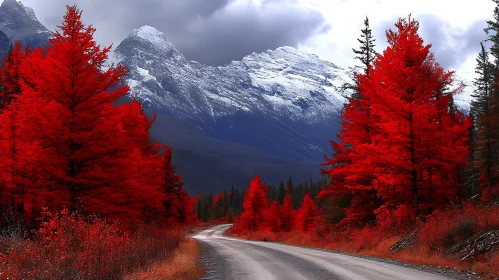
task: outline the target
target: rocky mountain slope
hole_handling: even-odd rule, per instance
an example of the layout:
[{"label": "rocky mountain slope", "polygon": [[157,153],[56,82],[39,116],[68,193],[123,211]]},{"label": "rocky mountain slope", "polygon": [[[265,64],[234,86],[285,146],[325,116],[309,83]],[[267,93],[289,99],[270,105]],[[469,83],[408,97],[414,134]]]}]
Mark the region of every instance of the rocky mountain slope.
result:
[{"label": "rocky mountain slope", "polygon": [[150,110],[187,119],[215,138],[245,144],[270,155],[292,159],[319,162],[329,147],[328,139],[333,138],[336,133],[338,124],[338,112],[346,99],[340,94],[339,87],[345,82],[351,80],[352,70],[343,69],[330,62],[322,60],[315,55],[300,51],[291,47],[283,47],[258,54],[254,53],[245,57],[240,61],[234,61],[224,66],[213,67],[187,60],[175,47],[166,35],[148,25],[135,30],[118,45],[114,54],[115,61],[127,65],[130,70],[129,84],[132,90],[132,95],[137,96]]},{"label": "rocky mountain slope", "polygon": [[129,67],[131,75],[128,81],[133,93],[138,95],[147,106],[192,119],[201,119],[208,118],[213,120],[239,112],[247,112],[280,119],[301,120],[307,123],[315,123],[328,120],[331,115],[335,115],[345,101],[339,93],[338,88],[346,81],[350,80],[350,72],[337,66],[333,63],[322,60],[315,55],[299,51],[291,47],[283,47],[258,54],[254,53],[245,57],[240,61],[234,61],[227,65],[219,67],[206,66],[194,61],[188,61],[175,47],[166,35],[149,26],[144,26],[132,32],[117,48],[115,54],[117,59]]},{"label": "rocky mountain slope", "polygon": [[31,8],[25,6],[16,0],[4,0],[0,7],[0,30],[7,35],[7,36],[12,42],[17,41],[28,44],[33,48],[42,46],[47,44],[48,40],[53,34],[43,25],[39,22],[34,12]]},{"label": "rocky mountain slope", "polygon": [[0,32],[0,58],[2,58],[6,56],[9,51],[11,44],[9,39],[7,35],[1,31]]}]

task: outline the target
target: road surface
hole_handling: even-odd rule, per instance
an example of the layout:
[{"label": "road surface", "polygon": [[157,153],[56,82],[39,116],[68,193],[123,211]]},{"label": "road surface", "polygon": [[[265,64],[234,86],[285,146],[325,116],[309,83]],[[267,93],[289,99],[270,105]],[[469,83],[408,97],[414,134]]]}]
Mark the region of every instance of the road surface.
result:
[{"label": "road surface", "polygon": [[227,237],[223,234],[231,225],[218,225],[192,236],[199,241],[201,248],[201,263],[207,268],[207,274],[201,279],[249,279],[262,280],[281,279],[285,280],[298,279],[323,279],[382,280],[403,280],[447,280],[452,279],[447,277],[383,262],[307,248],[297,247],[274,243],[251,241]]}]

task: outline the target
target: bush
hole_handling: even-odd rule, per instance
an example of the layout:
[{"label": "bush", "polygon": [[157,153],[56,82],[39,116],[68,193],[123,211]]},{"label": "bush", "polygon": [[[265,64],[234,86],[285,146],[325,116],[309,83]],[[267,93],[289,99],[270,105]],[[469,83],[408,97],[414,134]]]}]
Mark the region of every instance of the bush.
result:
[{"label": "bush", "polygon": [[418,237],[419,242],[429,251],[440,251],[446,249],[471,237],[476,234],[483,233],[487,231],[499,229],[499,208],[492,208],[480,207],[470,203],[466,203],[463,207],[454,209],[450,208],[448,209],[435,211],[432,215],[429,216],[428,221],[424,224]]},{"label": "bush", "polygon": [[109,222],[97,216],[83,216],[77,213],[70,213],[67,209],[55,214],[47,212],[43,214],[44,218],[38,231],[32,233],[30,239],[24,238],[14,235],[4,235],[0,239],[0,278],[27,279],[121,279],[125,273],[145,267],[155,260],[166,258],[171,254],[178,245],[182,236],[181,231],[168,231],[143,224],[136,225],[132,228],[125,228],[116,222]]}]

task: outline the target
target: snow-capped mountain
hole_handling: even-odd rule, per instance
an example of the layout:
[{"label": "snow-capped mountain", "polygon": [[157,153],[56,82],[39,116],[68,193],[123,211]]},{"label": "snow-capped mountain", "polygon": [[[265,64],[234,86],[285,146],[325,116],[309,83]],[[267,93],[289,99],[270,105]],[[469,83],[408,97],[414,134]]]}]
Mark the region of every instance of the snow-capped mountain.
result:
[{"label": "snow-capped mountain", "polygon": [[302,120],[307,123],[325,122],[341,108],[345,99],[339,92],[339,87],[345,82],[351,80],[351,72],[339,67],[332,63],[322,60],[315,55],[299,51],[291,47],[282,47],[262,53],[254,53],[244,57],[241,61],[233,61],[225,66],[215,67],[207,66],[194,61],[188,61],[175,47],[166,35],[149,26],[143,26],[132,33],[116,48],[115,58],[129,67],[130,75],[128,82],[132,90],[132,94],[138,96],[146,106],[163,110],[169,113],[194,119],[207,118],[215,119],[241,112],[259,114],[276,119]]},{"label": "snow-capped mountain", "polygon": [[31,8],[25,6],[16,0],[4,0],[0,7],[0,30],[7,35],[11,42],[18,41],[29,44],[30,47],[34,48],[42,46],[47,44],[48,40],[53,34],[43,25],[39,22],[34,12]]}]

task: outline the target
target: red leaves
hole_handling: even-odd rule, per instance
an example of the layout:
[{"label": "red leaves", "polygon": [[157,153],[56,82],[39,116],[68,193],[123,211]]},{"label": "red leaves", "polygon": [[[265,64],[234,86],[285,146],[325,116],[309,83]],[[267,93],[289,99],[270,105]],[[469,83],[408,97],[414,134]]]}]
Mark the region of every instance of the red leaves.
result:
[{"label": "red leaves", "polygon": [[318,208],[308,193],[304,197],[301,208],[297,213],[292,204],[292,198],[288,186],[286,194],[282,205],[278,205],[278,201],[272,201],[268,206],[267,191],[267,186],[262,184],[260,177],[256,175],[246,192],[243,203],[244,211],[236,221],[234,226],[231,232],[241,232],[246,231],[253,232],[258,231],[285,232],[289,232],[295,229],[300,231],[307,232],[315,229],[320,217]]},{"label": "red leaves", "polygon": [[292,199],[289,187],[286,190],[286,194],[284,198],[283,204],[279,207],[279,211],[280,215],[281,223],[280,223],[282,231],[288,232],[292,230],[295,226],[296,212],[293,207],[292,203]]},{"label": "red leaves", "polygon": [[124,227],[116,222],[109,222],[97,216],[81,215],[75,212],[71,213],[66,209],[59,212],[44,212],[41,227],[31,240],[23,239],[21,235],[1,238],[0,243],[4,256],[0,255],[0,275],[6,279],[122,279],[125,274],[154,261],[161,260],[173,252],[183,235],[181,231],[169,231],[149,226],[139,222],[132,227]]},{"label": "red leaves", "polygon": [[213,205],[212,205],[214,208],[217,207],[218,203],[223,201],[224,197],[224,193],[220,193],[220,194],[215,195],[213,199]]},{"label": "red leaves", "polygon": [[447,201],[457,199],[459,192],[458,170],[464,166],[469,151],[468,138],[470,120],[451,106],[453,95],[460,90],[448,91],[444,89],[452,85],[452,72],[445,72],[436,62],[429,48],[417,34],[418,22],[410,18],[400,20],[395,24],[396,29],[387,32],[389,46],[375,61],[369,74],[356,74],[357,88],[361,99],[352,99],[345,109],[339,138],[342,143],[333,143],[334,157],[324,163],[330,167],[324,171],[334,179],[331,188],[340,190],[345,186],[354,196],[344,219],[368,222],[373,218],[373,210],[380,206],[375,203],[377,194],[383,199],[390,214],[384,215],[385,210],[378,210],[378,223],[386,223],[385,218],[394,219],[399,227],[410,222],[417,215],[430,213],[433,209],[444,206]]},{"label": "red leaves", "polygon": [[251,182],[249,187],[244,197],[243,205],[244,211],[241,215],[240,222],[244,229],[250,230],[252,231],[257,229],[263,224],[264,220],[264,216],[265,210],[268,206],[267,191],[267,186],[262,184],[260,177],[257,174]]},{"label": "red leaves", "polygon": [[311,199],[309,194],[307,193],[304,198],[302,202],[301,206],[298,212],[297,217],[296,228],[304,232],[309,232],[316,228],[316,223],[318,223],[320,218],[318,209],[313,200]]},{"label": "red leaves", "polygon": [[122,65],[103,68],[110,48],[101,48],[93,39],[94,28],[81,23],[81,11],[74,7],[68,7],[64,21],[44,52],[37,50],[32,52],[22,51],[19,44],[11,51],[0,73],[2,83],[0,125],[0,181],[0,207],[13,206],[15,213],[23,216],[27,224],[33,223],[41,208],[59,209],[66,207],[90,213],[96,213],[126,221],[144,220],[153,221],[173,219],[174,224],[195,221],[192,202],[182,187],[181,177],[176,175],[171,163],[171,151],[168,147],[162,160],[160,154],[161,144],[152,142],[148,133],[152,122],[144,112],[141,103],[135,100],[117,105],[117,101],[126,95],[130,88],[122,85],[128,70]]}]

